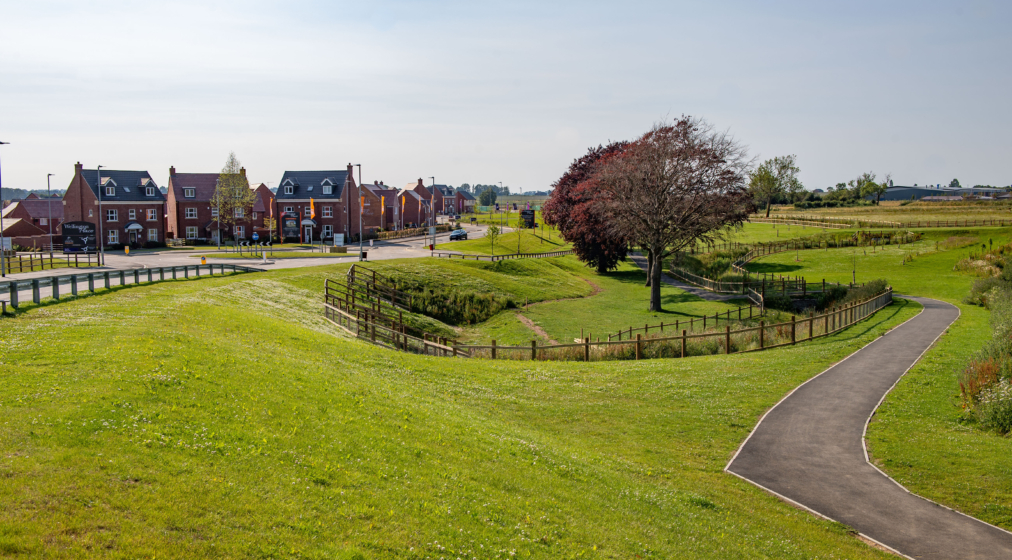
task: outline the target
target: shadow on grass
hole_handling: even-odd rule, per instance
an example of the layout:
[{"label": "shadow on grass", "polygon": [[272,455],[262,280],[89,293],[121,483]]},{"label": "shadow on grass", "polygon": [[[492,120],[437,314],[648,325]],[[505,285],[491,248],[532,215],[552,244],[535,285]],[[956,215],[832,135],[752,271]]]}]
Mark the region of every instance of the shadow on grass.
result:
[{"label": "shadow on grass", "polygon": [[772,273],[770,274],[793,272],[803,268],[801,265],[794,265],[774,263],[749,263],[746,267],[750,272],[759,273]]}]

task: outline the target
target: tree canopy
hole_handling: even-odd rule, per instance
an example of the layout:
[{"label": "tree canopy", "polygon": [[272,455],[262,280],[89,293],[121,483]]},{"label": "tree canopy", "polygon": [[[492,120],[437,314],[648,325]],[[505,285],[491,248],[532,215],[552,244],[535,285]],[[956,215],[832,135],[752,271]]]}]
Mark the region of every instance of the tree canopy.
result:
[{"label": "tree canopy", "polygon": [[218,177],[217,184],[210,201],[212,208],[217,209],[217,219],[223,230],[232,231],[237,222],[244,220],[249,216],[256,201],[255,191],[251,189],[241,164],[234,152],[230,152],[225,164]]},{"label": "tree canopy", "polygon": [[749,176],[749,190],[756,201],[764,203],[766,210],[766,217],[769,217],[772,201],[779,196],[789,196],[793,202],[805,190],[797,176],[800,171],[796,164],[796,155],[789,155],[776,157],[766,160],[755,169]]}]

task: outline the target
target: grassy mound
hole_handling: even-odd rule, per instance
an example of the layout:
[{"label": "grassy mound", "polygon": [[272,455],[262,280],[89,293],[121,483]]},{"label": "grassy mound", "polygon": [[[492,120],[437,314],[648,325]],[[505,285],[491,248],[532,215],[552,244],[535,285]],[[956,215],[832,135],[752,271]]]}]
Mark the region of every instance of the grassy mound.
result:
[{"label": "grassy mound", "polygon": [[542,235],[539,230],[525,230],[521,233],[511,232],[500,235],[495,242],[494,253],[492,245],[486,237],[473,237],[467,240],[442,243],[436,246],[436,250],[451,251],[457,251],[467,254],[499,255],[517,253],[537,253],[567,250],[572,248],[571,244],[567,243],[556,233]]},{"label": "grassy mound", "polygon": [[723,466],[762,413],[794,386],[913,314],[913,304],[893,306],[856,329],[807,345],[752,355],[628,363],[581,364],[467,361],[406,355],[351,340],[320,318],[319,289],[334,266],[136,287],[29,310],[0,322],[0,406],[5,420],[0,425],[0,548],[5,554],[54,557],[453,558],[736,558],[887,557],[850,536],[846,527],[816,519],[721,471]]}]

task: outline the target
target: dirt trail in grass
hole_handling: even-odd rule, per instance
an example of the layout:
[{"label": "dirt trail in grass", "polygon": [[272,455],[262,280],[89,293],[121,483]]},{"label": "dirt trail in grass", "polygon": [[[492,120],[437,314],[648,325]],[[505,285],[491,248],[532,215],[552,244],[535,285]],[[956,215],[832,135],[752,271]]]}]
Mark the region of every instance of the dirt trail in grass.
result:
[{"label": "dirt trail in grass", "polygon": [[[518,319],[527,327],[544,340],[551,344],[559,344],[559,342],[550,337],[546,331],[528,318],[521,311],[516,314]],[[604,290],[588,279],[582,278],[592,289],[592,294],[578,298],[563,298],[538,302],[528,305],[527,308],[537,305],[548,303],[593,297],[600,293]]]}]

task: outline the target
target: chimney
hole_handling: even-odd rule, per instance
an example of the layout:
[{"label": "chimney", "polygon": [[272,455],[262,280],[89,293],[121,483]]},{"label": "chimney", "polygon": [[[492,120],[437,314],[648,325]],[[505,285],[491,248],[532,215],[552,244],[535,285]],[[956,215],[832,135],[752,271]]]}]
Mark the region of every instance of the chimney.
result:
[{"label": "chimney", "polygon": [[378,186],[380,183],[378,181],[374,180],[374,186]]},{"label": "chimney", "polygon": [[175,175],[176,173],[174,166],[170,166],[169,173],[170,177]]},{"label": "chimney", "polygon": [[380,186],[384,186],[384,182],[382,181],[379,182]]},{"label": "chimney", "polygon": [[422,186],[424,187],[423,179],[421,178],[419,178],[418,181],[418,186]]},{"label": "chimney", "polygon": [[75,165],[75,175],[78,176],[82,174],[83,169],[83,165],[79,162],[78,161]]},{"label": "chimney", "polygon": [[246,171],[244,167],[241,167],[240,171],[240,175],[245,178],[246,176]]}]

